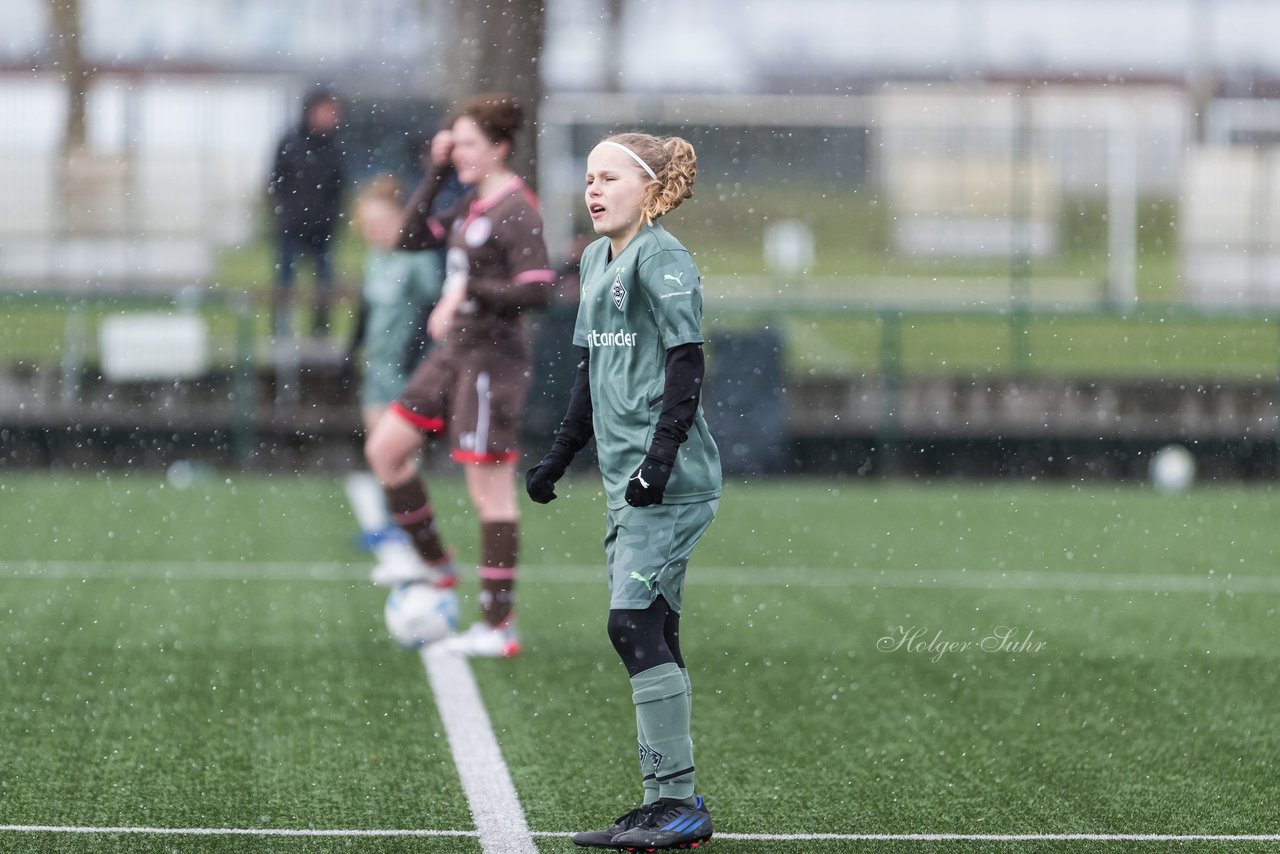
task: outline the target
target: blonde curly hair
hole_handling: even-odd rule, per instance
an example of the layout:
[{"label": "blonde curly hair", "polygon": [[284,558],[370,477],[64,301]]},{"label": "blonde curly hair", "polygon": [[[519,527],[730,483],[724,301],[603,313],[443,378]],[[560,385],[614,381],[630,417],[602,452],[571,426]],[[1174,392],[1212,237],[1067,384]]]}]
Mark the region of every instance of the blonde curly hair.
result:
[{"label": "blonde curly hair", "polygon": [[656,179],[648,184],[641,205],[646,224],[673,210],[693,195],[692,188],[697,176],[696,153],[691,143],[680,137],[660,137],[643,133],[630,132],[612,135],[601,141],[621,144],[636,153],[654,172]]}]

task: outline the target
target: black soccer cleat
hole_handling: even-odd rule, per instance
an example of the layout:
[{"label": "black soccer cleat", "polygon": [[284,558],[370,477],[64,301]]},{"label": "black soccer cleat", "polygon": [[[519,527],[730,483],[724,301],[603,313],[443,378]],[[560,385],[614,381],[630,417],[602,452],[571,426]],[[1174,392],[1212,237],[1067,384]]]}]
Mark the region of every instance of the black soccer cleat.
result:
[{"label": "black soccer cleat", "polygon": [[624,815],[617,818],[612,826],[603,830],[577,833],[571,837],[574,844],[585,847],[602,848],[617,850],[616,846],[612,844],[614,837],[641,824],[656,807],[656,804],[648,804],[636,808]]},{"label": "black soccer cleat", "polygon": [[712,819],[699,795],[695,806],[689,806],[676,799],[660,799],[653,805],[653,809],[638,822],[636,826],[613,837],[611,847],[633,852],[638,851],[649,852],[695,848],[712,837]]}]

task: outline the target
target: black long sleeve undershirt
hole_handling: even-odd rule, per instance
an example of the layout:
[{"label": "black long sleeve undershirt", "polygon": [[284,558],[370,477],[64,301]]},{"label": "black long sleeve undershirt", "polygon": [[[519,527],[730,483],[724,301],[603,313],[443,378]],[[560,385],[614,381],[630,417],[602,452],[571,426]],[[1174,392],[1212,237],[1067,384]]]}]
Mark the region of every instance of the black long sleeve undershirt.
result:
[{"label": "black long sleeve undershirt", "polygon": [[686,440],[698,408],[705,371],[705,361],[701,344],[689,343],[667,350],[665,365],[665,381],[662,406],[648,455],[669,465],[674,465],[679,446]]},{"label": "black long sleeve undershirt", "polygon": [[561,456],[566,466],[594,435],[593,420],[593,405],[589,381],[589,362],[590,354],[588,348],[579,348],[580,358],[565,415],[559,427],[552,446],[551,453]]}]

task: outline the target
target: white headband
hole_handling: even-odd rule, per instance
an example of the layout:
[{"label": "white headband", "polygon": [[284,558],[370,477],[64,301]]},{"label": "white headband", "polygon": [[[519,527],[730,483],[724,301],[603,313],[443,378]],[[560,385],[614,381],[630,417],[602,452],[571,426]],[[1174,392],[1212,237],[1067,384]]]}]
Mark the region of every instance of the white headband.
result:
[{"label": "white headband", "polygon": [[632,149],[620,143],[610,140],[604,140],[600,144],[613,146],[623,151],[631,157],[649,176],[653,180],[657,180],[656,172]]}]

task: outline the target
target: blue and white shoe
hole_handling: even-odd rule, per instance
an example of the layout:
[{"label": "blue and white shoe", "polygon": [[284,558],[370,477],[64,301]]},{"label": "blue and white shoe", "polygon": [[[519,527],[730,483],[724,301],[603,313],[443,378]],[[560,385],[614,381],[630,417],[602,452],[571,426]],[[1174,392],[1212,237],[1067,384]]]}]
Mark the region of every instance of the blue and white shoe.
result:
[{"label": "blue and white shoe", "polygon": [[392,541],[402,543],[407,546],[411,545],[407,535],[398,527],[390,524],[378,530],[363,531],[355,538],[354,545],[358,550],[371,553],[376,553],[379,547],[385,543]]},{"label": "blue and white shoe", "polygon": [[648,814],[634,827],[615,836],[610,843],[612,847],[628,851],[639,851],[648,852],[695,848],[712,837],[712,819],[699,795],[694,806],[686,805],[683,801],[672,799],[659,799]]},{"label": "blue and white shoe", "polygon": [[392,541],[384,541],[375,552],[379,562],[370,570],[370,579],[376,585],[394,587],[409,583],[423,582],[445,589],[456,587],[458,582],[452,551],[441,560],[433,564],[426,563],[409,544]]}]

